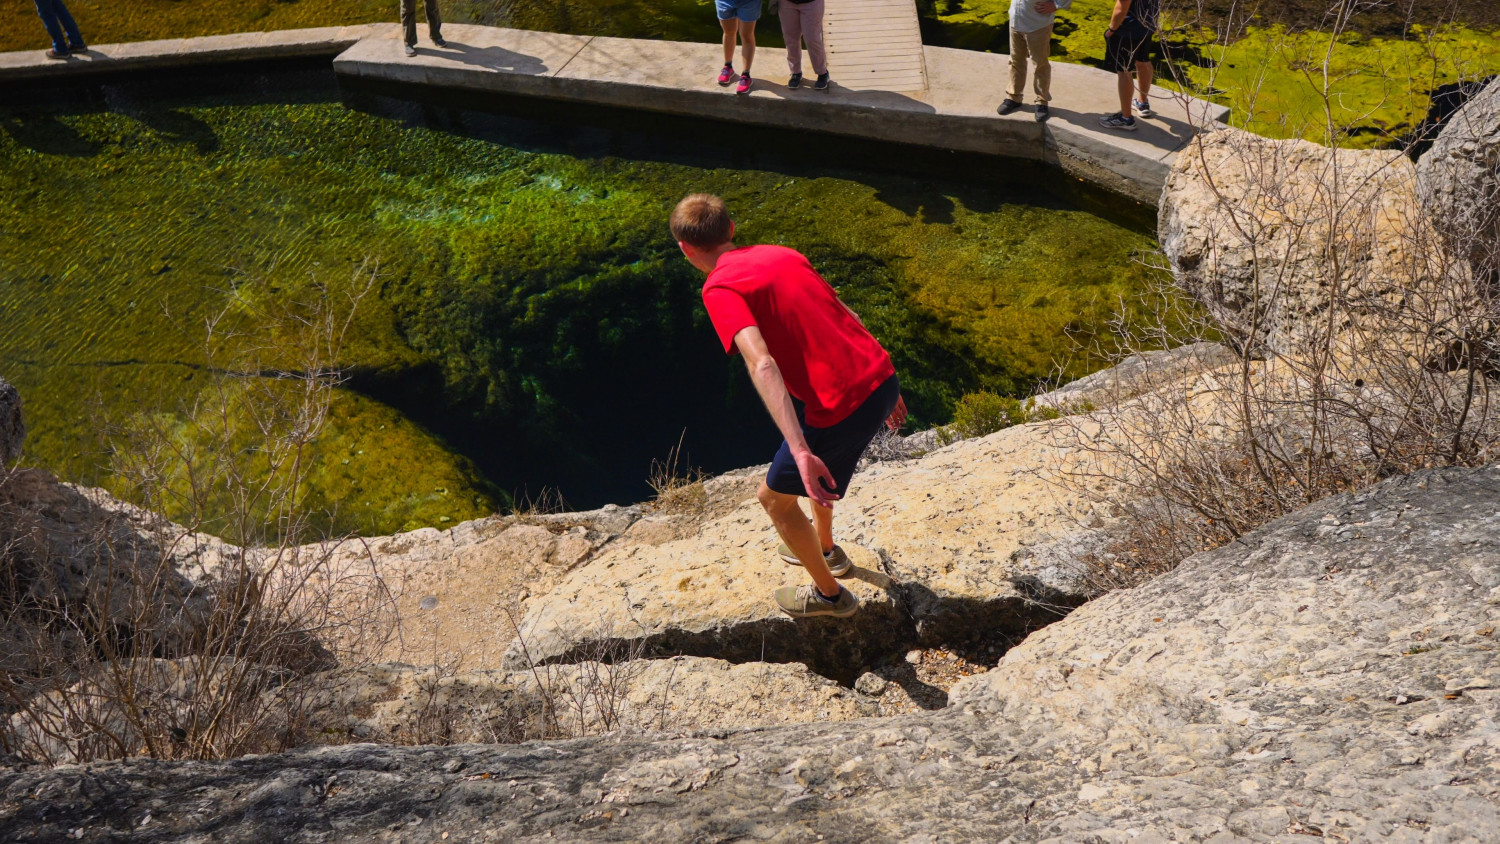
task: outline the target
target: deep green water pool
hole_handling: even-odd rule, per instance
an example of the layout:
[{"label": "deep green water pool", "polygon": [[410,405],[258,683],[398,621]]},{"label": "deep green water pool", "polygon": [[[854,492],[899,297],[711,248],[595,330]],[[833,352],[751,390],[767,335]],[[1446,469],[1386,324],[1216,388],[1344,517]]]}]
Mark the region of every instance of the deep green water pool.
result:
[{"label": "deep green water pool", "polygon": [[1094,364],[1069,352],[1146,283],[1149,210],[1119,207],[1034,165],[847,144],[817,137],[755,134],[702,123],[689,133],[668,125],[497,113],[341,91],[326,70],[282,69],[194,80],[152,78],[60,91],[0,110],[0,372],[23,390],[31,430],[26,459],[77,480],[119,487],[104,461],[98,423],[147,410],[177,412],[204,382],[203,324],[214,313],[303,296],[318,282],[339,291],[361,266],[379,265],[378,292],[362,306],[343,364],[351,374],[317,450],[312,500],[340,511],[336,527],[380,532],[456,521],[551,487],[577,507],[643,499],[652,458],[664,458],[681,437],[691,464],[713,472],[767,460],[777,438],[738,362],[721,354],[697,297],[701,278],[678,254],[664,222],[673,204],[688,191],[715,191],[728,199],[744,243],[781,243],[804,250],[893,353],[917,418],[941,424],[965,391],[1030,392],[1065,357],[1074,376]]}]

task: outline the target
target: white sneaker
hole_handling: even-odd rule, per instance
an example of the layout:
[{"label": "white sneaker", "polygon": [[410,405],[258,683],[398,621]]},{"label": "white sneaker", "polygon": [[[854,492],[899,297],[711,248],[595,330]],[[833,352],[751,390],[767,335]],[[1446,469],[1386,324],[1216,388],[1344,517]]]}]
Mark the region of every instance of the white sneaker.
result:
[{"label": "white sneaker", "polygon": [[1149,104],[1149,101],[1133,101],[1132,105],[1134,112],[1145,118],[1154,118],[1156,114]]}]

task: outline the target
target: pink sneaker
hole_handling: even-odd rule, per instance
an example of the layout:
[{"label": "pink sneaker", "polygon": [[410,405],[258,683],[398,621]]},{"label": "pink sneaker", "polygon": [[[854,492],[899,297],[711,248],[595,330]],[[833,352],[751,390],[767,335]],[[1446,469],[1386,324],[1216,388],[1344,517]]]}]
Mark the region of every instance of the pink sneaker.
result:
[{"label": "pink sneaker", "polygon": [[733,79],[734,75],[733,68],[731,64],[725,64],[718,77],[718,84],[722,86],[728,86]]},{"label": "pink sneaker", "polygon": [[736,89],[736,93],[742,95],[750,92],[752,85],[752,81],[748,72],[741,74],[739,83]]}]

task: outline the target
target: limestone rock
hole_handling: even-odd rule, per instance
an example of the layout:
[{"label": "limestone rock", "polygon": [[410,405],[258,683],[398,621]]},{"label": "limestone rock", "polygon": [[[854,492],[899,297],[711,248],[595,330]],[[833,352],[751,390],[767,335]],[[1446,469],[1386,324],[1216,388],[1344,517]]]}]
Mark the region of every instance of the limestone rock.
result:
[{"label": "limestone rock", "polygon": [[1222,344],[1209,342],[1197,342],[1172,349],[1149,351],[1129,356],[1117,364],[1068,383],[1036,397],[1037,404],[1068,412],[1095,407],[1113,406],[1169,385],[1182,383],[1188,377],[1210,369],[1235,362],[1239,358]]},{"label": "limestone rock", "polygon": [[1500,684],[1493,640],[1500,595],[1500,468],[1427,471],[1313,505],[1142,587],[1094,601],[1010,652],[996,669],[954,689],[955,706],[929,715],[671,736],[616,736],[560,743],[434,748],[332,747],[213,763],[140,761],[49,770],[19,767],[0,771],[0,839],[53,841],[82,827],[82,836],[151,842],[203,837],[300,841],[399,837],[437,840],[444,833],[517,841],[572,840],[1042,841],[1285,840],[1308,835],[1344,840],[1470,841],[1500,826]]},{"label": "limestone rock", "polygon": [[[203,624],[228,561],[237,558],[241,550],[207,535],[197,534],[115,498],[104,491],[61,483],[43,470],[15,470],[0,479],[0,560],[5,565],[8,590],[0,598],[0,670],[23,671],[35,649],[24,645],[27,637],[46,631],[44,638],[71,654],[97,647],[101,636],[116,636],[120,630],[132,640],[127,647],[148,646],[160,656],[185,654],[196,630]],[[57,624],[28,611],[28,607],[50,607],[80,618],[80,623]]]},{"label": "limestone rock", "polygon": [[0,469],[11,464],[20,456],[26,433],[22,410],[22,401],[18,390],[6,380],[0,377]]},{"label": "limestone rock", "polygon": [[800,582],[806,574],[785,564],[774,553],[779,541],[759,505],[752,501],[708,525],[692,537],[659,545],[627,544],[611,547],[590,564],[569,574],[552,592],[532,604],[520,631],[521,640],[506,653],[505,666],[512,671],[528,667],[528,662],[578,662],[603,649],[638,650],[643,656],[708,655],[737,661],[805,662],[824,674],[853,680],[861,666],[870,664],[881,655],[880,644],[904,626],[896,592],[877,555],[860,548],[849,549],[857,571],[843,582],[864,604],[852,619],[820,618],[796,621],[784,615],[770,598],[775,587]]},{"label": "limestone rock", "polygon": [[[583,513],[492,517],[460,523],[447,531],[430,528],[340,544],[332,564],[335,569],[364,563],[380,574],[405,625],[401,635],[387,645],[380,658],[393,662],[461,664],[470,668],[498,669],[500,658],[515,633],[511,622],[520,620],[527,595],[544,593],[576,566],[584,565],[598,550],[618,538],[615,529],[626,531],[641,517],[640,509],[612,507]],[[363,598],[358,580],[350,600]]]},{"label": "limestone rock", "polygon": [[1447,119],[1434,144],[1417,163],[1417,183],[1424,210],[1432,217],[1434,227],[1454,251],[1467,257],[1477,272],[1486,273],[1500,271],[1500,77],[1497,77]]},{"label": "limestone rock", "polygon": [[[1359,353],[1359,329],[1390,333],[1412,311],[1411,322],[1422,325],[1441,323],[1451,269],[1433,255],[1440,242],[1417,202],[1415,166],[1396,151],[1332,150],[1306,141],[1269,139],[1226,128],[1200,136],[1175,161],[1161,197],[1158,234],[1179,286],[1205,305],[1234,347],[1254,353],[1300,354],[1333,337],[1350,355]],[[1416,332],[1414,353],[1423,359],[1437,353],[1446,341]]]},{"label": "limestone rock", "polygon": [[[739,661],[804,662],[820,673],[850,683],[877,660],[917,638],[929,642],[992,636],[1019,637],[1032,627],[1055,620],[1082,600],[1083,587],[1069,558],[1096,518],[1090,504],[1044,480],[1043,472],[1073,458],[1056,435],[1070,423],[1054,421],[1016,427],[940,449],[916,460],[876,464],[856,476],[849,495],[836,506],[835,535],[855,561],[855,575],[844,581],[865,603],[853,619],[792,622],[770,600],[775,587],[806,580],[806,574],[779,561],[774,552],[780,540],[754,499],[725,516],[705,523],[689,537],[656,545],[620,543],[605,549],[591,564],[565,577],[551,593],[531,603],[522,631],[530,659],[541,662],[574,661],[594,639],[644,643],[647,655],[693,654]],[[518,670],[528,658],[513,644],[504,664]]]},{"label": "limestone rock", "polygon": [[881,714],[875,701],[810,672],[803,665],[755,663],[735,665],[716,659],[677,657],[612,663],[589,662],[546,666],[530,671],[508,673],[486,670],[449,673],[402,664],[380,664],[349,671],[310,676],[289,691],[312,689],[316,697],[307,708],[307,730],[314,742],[350,737],[402,744],[428,743],[513,742],[546,735],[584,736],[619,730],[679,731],[845,720]]}]

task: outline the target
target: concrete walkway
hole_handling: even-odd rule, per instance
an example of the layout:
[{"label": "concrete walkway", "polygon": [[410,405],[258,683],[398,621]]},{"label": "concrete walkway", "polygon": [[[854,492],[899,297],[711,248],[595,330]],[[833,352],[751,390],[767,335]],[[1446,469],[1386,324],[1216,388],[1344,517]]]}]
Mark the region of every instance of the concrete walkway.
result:
[{"label": "concrete walkway", "polygon": [[384,23],[343,27],[327,27],[97,45],[63,60],[47,59],[42,50],[0,53],[0,87],[20,81],[135,70],[299,58],[333,57],[364,38],[387,36],[392,27]]},{"label": "concrete walkway", "polygon": [[756,77],[754,91],[742,97],[714,82],[722,60],[721,45],[569,35],[497,28],[453,25],[445,27],[447,50],[423,43],[416,58],[405,58],[396,33],[362,40],[333,61],[341,77],[552,99],[909,144],[914,146],[1041,160],[1128,197],[1156,206],[1173,156],[1199,127],[1228,116],[1225,108],[1157,88],[1152,102],[1160,117],[1139,122],[1140,130],[1126,134],[1099,127],[1097,117],[1119,110],[1114,76],[1099,69],[1053,62],[1053,118],[1045,124],[1035,122],[1029,109],[1004,117],[996,115],[1008,72],[1008,56],[944,48],[924,47],[927,90],[916,94],[846,87],[835,68],[833,90],[785,89],[785,65]]},{"label": "concrete walkway", "polygon": [[925,64],[915,0],[827,0],[825,7],[824,32],[831,76],[843,86],[852,90],[880,90],[901,93],[923,93],[927,88]]},{"label": "concrete walkway", "polygon": [[1152,101],[1160,116],[1133,133],[1116,133],[1098,126],[1097,116],[1117,110],[1114,76],[1093,68],[1054,62],[1052,120],[1036,124],[1028,109],[1003,118],[996,114],[1008,68],[1008,56],[932,47],[923,48],[926,91],[861,90],[842,84],[836,68],[832,91],[786,90],[784,64],[765,62],[764,67],[777,66],[779,75],[758,76],[752,94],[739,97],[713,79],[722,61],[720,45],[582,36],[463,25],[444,26],[449,48],[439,50],[423,40],[417,58],[404,57],[396,24],[382,24],[105,45],[67,61],[47,60],[40,50],[0,54],[0,90],[29,80],[132,69],[197,66],[294,57],[334,56],[333,69],[344,78],[552,99],[908,144],[915,146],[1041,160],[1128,197],[1155,206],[1174,155],[1199,127],[1228,116],[1225,108],[1158,89]]}]

